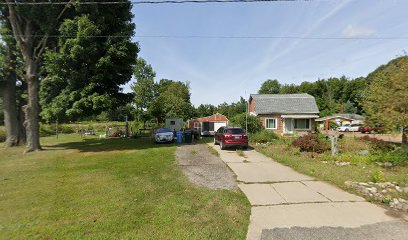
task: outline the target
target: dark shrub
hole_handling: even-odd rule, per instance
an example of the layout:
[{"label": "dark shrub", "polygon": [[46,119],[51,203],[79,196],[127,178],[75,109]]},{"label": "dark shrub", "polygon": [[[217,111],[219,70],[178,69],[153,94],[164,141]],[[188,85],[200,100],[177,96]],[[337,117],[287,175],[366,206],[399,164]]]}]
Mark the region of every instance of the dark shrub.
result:
[{"label": "dark shrub", "polygon": [[380,152],[388,152],[392,151],[396,149],[396,145],[393,143],[387,142],[376,138],[372,138],[370,141],[370,147],[373,151]]},{"label": "dark shrub", "polygon": [[311,152],[322,153],[327,150],[329,149],[328,142],[325,140],[319,137],[319,135],[310,133],[308,134],[300,137],[296,140],[294,141],[292,145],[299,148],[302,151],[307,152]]},{"label": "dark shrub", "polygon": [[397,148],[396,144],[384,141],[384,140],[379,139],[370,137],[368,135],[364,135],[366,136],[360,137],[361,140],[368,141],[370,146],[371,150],[375,152],[388,152],[393,151]]}]

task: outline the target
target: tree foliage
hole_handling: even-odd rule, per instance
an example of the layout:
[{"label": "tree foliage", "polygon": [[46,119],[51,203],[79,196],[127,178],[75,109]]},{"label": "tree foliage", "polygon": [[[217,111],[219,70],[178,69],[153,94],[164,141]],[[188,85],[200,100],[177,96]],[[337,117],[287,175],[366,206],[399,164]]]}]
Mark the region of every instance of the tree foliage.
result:
[{"label": "tree foliage", "polygon": [[246,125],[248,128],[248,133],[254,133],[260,130],[261,128],[261,124],[260,119],[256,116],[251,115],[246,113],[240,113],[230,118],[230,125],[237,126],[242,127],[240,128],[246,129]]},{"label": "tree foliage", "polygon": [[[58,38],[57,50],[50,49],[46,54],[45,61],[46,78],[42,81],[41,94],[42,118],[48,121],[73,121],[97,115],[104,111],[122,106],[129,102],[131,97],[121,92],[121,86],[131,80],[134,61],[138,52],[138,45],[130,41],[135,27],[131,21],[132,17],[130,4],[122,4],[113,6],[103,5],[79,6],[75,8],[75,17],[65,20],[59,28],[59,33],[62,37]],[[109,36],[100,38],[96,36]]]},{"label": "tree foliage", "polygon": [[240,100],[236,102],[229,104],[225,102],[217,106],[217,112],[226,116],[229,118],[230,118],[241,113],[245,113],[246,111],[247,105],[247,101],[242,97],[240,97]]},{"label": "tree foliage", "polygon": [[368,76],[367,78],[370,83],[370,85],[364,93],[363,101],[363,105],[367,120],[366,120],[368,124],[380,126],[390,129],[404,128],[403,143],[407,144],[408,124],[408,57],[404,56],[393,60],[387,64],[380,67]]},{"label": "tree foliage", "polygon": [[152,66],[146,62],[143,58],[138,58],[135,65],[134,70],[134,77],[136,81],[131,87],[134,93],[134,101],[136,108],[140,111],[146,111],[151,105],[157,93],[157,88],[154,81],[156,74],[153,70]]},{"label": "tree foliage", "polygon": [[[160,81],[157,88],[161,89],[158,94],[153,103],[149,109],[150,113],[162,122],[164,118],[168,118],[177,117],[186,120],[192,117],[194,113],[194,108],[191,103],[190,96],[191,96],[190,91],[189,82],[185,83],[177,81],[170,81],[168,80],[164,81]],[[166,87],[161,86],[164,83]]]},{"label": "tree foliage", "polygon": [[137,109],[137,118],[141,121],[145,123],[151,119],[155,119],[156,123],[164,123],[165,118],[176,117],[186,120],[190,118],[194,115],[194,107],[192,106],[190,96],[191,96],[189,82],[185,83],[168,79],[161,79],[157,84],[154,80],[156,74],[151,65],[147,63],[144,59],[138,58],[134,70],[134,75],[136,82],[131,86],[134,94],[134,103]]},{"label": "tree foliage", "polygon": [[196,109],[196,116],[199,117],[203,117],[212,115],[216,113],[217,113],[217,107],[211,104],[200,104]]},{"label": "tree foliage", "polygon": [[276,80],[272,80],[268,79],[270,80],[266,80],[261,86],[258,92],[260,94],[276,94],[280,93],[282,85],[275,79]]}]

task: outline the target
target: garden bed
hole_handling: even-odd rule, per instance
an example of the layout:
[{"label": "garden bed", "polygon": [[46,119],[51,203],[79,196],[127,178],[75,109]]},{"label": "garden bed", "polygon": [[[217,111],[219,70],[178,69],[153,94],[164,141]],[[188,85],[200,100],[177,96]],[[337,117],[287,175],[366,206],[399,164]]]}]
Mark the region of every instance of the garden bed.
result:
[{"label": "garden bed", "polygon": [[[258,151],[294,169],[299,172],[312,176],[320,180],[327,181],[341,188],[357,194],[361,195],[369,200],[389,204],[395,199],[408,199],[408,192],[404,191],[391,191],[384,193],[382,197],[378,198],[374,195],[365,194],[349,182],[366,183],[381,183],[390,182],[403,189],[408,186],[408,167],[406,164],[408,160],[401,160],[399,153],[391,156],[391,153],[375,153],[370,145],[370,142],[358,138],[350,137],[346,137],[339,141],[339,147],[340,153],[336,156],[332,156],[329,149],[318,153],[314,152],[302,152],[299,148],[294,146],[292,139],[277,139],[273,140],[268,144],[253,144],[253,147]],[[399,152],[408,150],[399,148]],[[386,161],[380,161],[383,159],[389,159]],[[393,162],[386,162],[392,160]]]}]

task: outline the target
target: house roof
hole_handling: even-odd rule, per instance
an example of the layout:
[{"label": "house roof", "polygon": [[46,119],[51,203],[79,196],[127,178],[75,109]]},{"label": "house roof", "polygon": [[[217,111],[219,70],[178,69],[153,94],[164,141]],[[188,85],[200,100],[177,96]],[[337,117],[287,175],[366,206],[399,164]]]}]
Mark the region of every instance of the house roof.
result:
[{"label": "house roof", "polygon": [[193,122],[228,122],[228,118],[221,114],[217,113],[215,114],[210,116],[194,119],[190,120]]},{"label": "house roof", "polygon": [[254,100],[255,112],[257,114],[269,114],[273,113],[288,114],[318,114],[319,110],[314,97],[305,93],[300,94],[251,94],[250,97]]}]

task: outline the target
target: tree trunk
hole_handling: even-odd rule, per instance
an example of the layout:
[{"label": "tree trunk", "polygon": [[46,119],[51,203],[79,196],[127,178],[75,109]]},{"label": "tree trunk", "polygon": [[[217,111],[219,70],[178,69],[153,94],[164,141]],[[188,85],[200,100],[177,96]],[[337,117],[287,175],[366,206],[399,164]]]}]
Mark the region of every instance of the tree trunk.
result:
[{"label": "tree trunk", "polygon": [[[18,140],[19,145],[25,145],[26,143],[26,131],[24,126],[25,118],[25,114],[23,110],[23,106],[27,103],[26,102],[21,96],[19,96],[17,113],[18,113],[17,117],[19,126],[18,127],[19,131]],[[26,90],[26,86],[25,82],[22,82],[22,90],[20,91],[24,92]]]},{"label": "tree trunk", "polygon": [[6,139],[5,146],[10,147],[18,145],[18,132],[19,134],[17,117],[16,98],[16,90],[15,92],[16,84],[15,73],[11,73],[6,77],[6,81],[4,85],[3,92],[4,116],[4,121],[6,132]]},{"label": "tree trunk", "polygon": [[403,128],[402,131],[402,145],[403,145],[407,146],[408,144],[408,128]]},{"label": "tree trunk", "polygon": [[16,68],[16,57],[14,53],[14,49],[8,44],[6,60],[6,68],[7,68],[2,94],[3,98],[4,110],[4,121],[6,132],[6,139],[5,146],[8,147],[16,146],[19,144],[18,139],[18,135],[19,133],[17,117],[16,96],[16,84],[17,78],[15,70]]},{"label": "tree trunk", "polygon": [[24,125],[26,129],[27,143],[25,153],[34,151],[41,150],[40,140],[39,125],[38,119],[39,113],[38,97],[39,93],[39,80],[37,74],[31,74],[27,73],[26,78],[28,94],[28,103],[22,108],[25,114],[25,118]]}]

